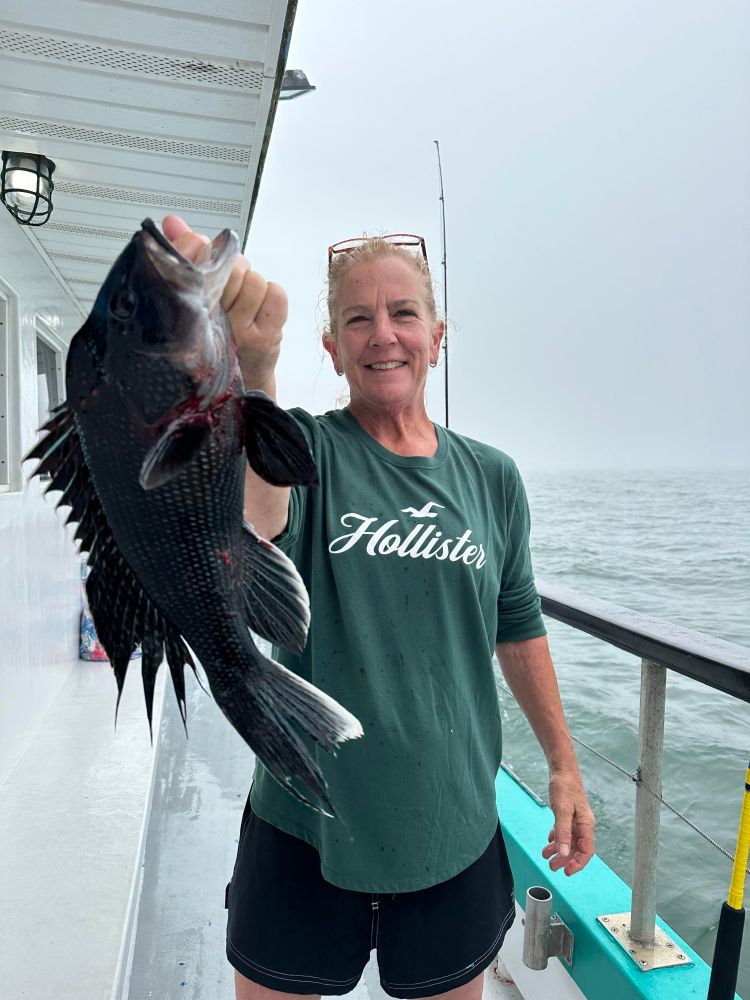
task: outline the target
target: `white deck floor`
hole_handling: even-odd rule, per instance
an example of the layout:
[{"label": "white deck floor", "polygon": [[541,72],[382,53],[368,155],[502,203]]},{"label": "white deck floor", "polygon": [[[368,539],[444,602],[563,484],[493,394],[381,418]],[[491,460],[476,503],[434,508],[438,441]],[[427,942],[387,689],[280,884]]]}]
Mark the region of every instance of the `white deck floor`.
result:
[{"label": "white deck floor", "polygon": [[[108,664],[79,664],[2,789],[0,904],[0,998],[19,1000],[233,1000],[233,972],[224,955],[225,926],[224,891],[234,863],[241,814],[255,759],[212,702],[194,683],[188,683],[188,722],[191,739],[186,740],[170,685],[166,693],[156,756],[150,747],[137,665],[125,688],[116,734],[113,730],[115,686]],[[485,1000],[521,1000],[503,965],[486,972]],[[349,995],[355,1000],[383,1000],[374,954],[357,988]],[[155,785],[149,814],[144,811],[152,778]]]},{"label": "white deck floor", "polygon": [[107,999],[118,960],[151,771],[152,754],[137,675],[130,679],[120,709],[116,733],[113,726],[116,688],[109,664],[79,663],[60,692],[0,790],[0,996],[2,1000]]}]

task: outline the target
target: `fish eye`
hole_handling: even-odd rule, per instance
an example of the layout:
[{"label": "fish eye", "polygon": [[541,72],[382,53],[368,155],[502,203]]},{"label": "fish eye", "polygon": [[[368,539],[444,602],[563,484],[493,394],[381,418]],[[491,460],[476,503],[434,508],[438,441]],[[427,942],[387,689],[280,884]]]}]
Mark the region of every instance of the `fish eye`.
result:
[{"label": "fish eye", "polygon": [[115,319],[122,320],[130,319],[135,309],[137,302],[137,296],[130,289],[122,288],[116,291],[111,298],[109,304],[109,312]]}]

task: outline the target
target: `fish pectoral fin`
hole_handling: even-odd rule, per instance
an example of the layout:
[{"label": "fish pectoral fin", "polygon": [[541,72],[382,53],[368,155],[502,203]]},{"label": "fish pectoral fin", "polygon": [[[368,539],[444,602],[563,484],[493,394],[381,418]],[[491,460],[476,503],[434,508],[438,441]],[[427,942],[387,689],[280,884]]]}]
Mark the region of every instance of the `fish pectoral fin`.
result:
[{"label": "fish pectoral fin", "polygon": [[305,438],[294,419],[282,409],[266,394],[259,390],[251,390],[246,392],[241,402],[245,427],[245,449],[250,466],[262,478],[275,486],[309,485],[318,482],[317,470]]},{"label": "fish pectoral fin", "polygon": [[206,414],[183,415],[172,421],[145,456],[139,475],[139,482],[144,490],[154,489],[170,481],[184,469],[207,442],[212,431]]},{"label": "fish pectoral fin", "polygon": [[247,626],[259,635],[284,649],[298,653],[302,652],[306,643],[310,619],[309,598],[303,581],[292,561],[274,545],[259,536],[249,524],[245,524],[243,536],[243,578]]}]

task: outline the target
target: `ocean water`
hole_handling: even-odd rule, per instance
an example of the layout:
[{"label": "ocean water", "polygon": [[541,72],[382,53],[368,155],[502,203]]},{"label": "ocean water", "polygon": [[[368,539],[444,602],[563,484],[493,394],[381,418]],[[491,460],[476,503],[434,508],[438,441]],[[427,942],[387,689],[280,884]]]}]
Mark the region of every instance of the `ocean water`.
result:
[{"label": "ocean water", "polygon": [[[537,577],[730,641],[750,647],[750,474],[750,470],[525,473],[532,517],[532,553]],[[670,671],[667,681],[663,796],[727,850],[734,851],[750,748],[750,706]],[[571,732],[633,773],[636,769],[640,674],[640,659],[548,618],[549,639]],[[668,810],[662,807],[657,898],[658,913],[710,963],[718,918],[729,887],[731,863]],[[582,747],[577,748],[585,783],[597,820],[597,852],[628,884],[632,882],[635,783]],[[546,801],[546,763],[535,739],[512,697],[499,686],[503,710],[505,761]],[[746,932],[737,992],[750,999],[750,930]]]}]

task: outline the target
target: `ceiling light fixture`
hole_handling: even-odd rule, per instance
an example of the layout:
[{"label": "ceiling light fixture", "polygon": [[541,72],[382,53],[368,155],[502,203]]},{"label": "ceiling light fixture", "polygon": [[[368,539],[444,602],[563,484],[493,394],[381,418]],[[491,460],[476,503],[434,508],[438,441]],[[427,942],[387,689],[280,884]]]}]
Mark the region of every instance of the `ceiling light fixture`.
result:
[{"label": "ceiling light fixture", "polygon": [[53,210],[52,193],[54,186],[52,179],[55,164],[43,155],[8,151],[3,151],[0,196],[3,203],[20,225],[41,226],[47,222]]},{"label": "ceiling light fixture", "polygon": [[311,92],[315,91],[316,87],[310,84],[306,74],[300,70],[284,70],[279,96],[279,100],[290,100]]}]

